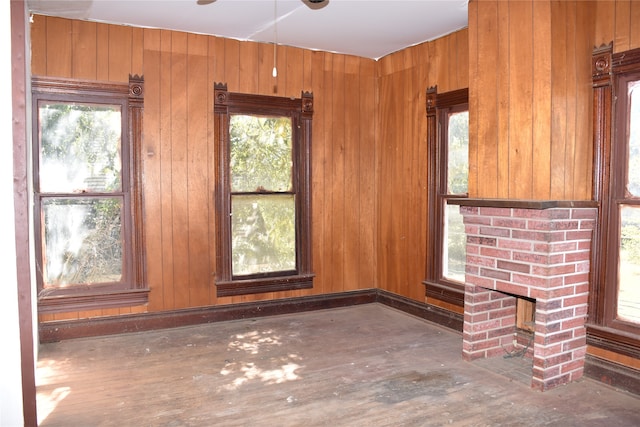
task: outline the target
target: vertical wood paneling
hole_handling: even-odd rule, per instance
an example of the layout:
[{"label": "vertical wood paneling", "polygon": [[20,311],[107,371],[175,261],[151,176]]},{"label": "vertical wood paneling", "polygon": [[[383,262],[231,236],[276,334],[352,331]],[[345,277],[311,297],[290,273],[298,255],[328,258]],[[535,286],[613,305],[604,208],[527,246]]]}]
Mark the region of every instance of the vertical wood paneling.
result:
[{"label": "vertical wood paneling", "polygon": [[630,22],[630,38],[629,36],[630,44],[629,49],[640,47],[640,25],[637,24],[640,22],[640,2],[636,1],[631,1]]},{"label": "vertical wood paneling", "polygon": [[[469,45],[471,66],[470,195],[474,197],[489,197],[544,200],[553,199],[589,199],[590,167],[586,166],[590,160],[592,147],[587,133],[590,128],[589,78],[591,65],[587,57],[593,48],[595,23],[593,17],[596,10],[600,11],[600,3],[575,1],[478,1],[469,5]],[[490,72],[487,57],[496,62]],[[497,101],[497,111],[492,110],[494,96]],[[497,2],[497,22],[492,20]],[[608,24],[600,22],[600,28],[607,28]]]},{"label": "vertical wood paneling", "polygon": [[[498,126],[485,126],[478,126],[478,140],[487,142],[478,146],[478,162],[484,166],[485,173],[482,180],[478,180],[478,191],[482,194],[495,194],[498,183],[498,173],[499,169],[496,164],[498,160],[495,145],[503,143],[498,138]],[[498,97],[492,95],[496,93],[498,73],[484,72],[484,70],[496,69],[496,61],[500,70],[503,58],[490,55],[478,55],[478,72],[482,73],[484,77],[482,85],[488,96],[483,96],[475,112],[478,122],[484,124],[494,121],[497,115]],[[498,44],[498,1],[483,2],[483,6],[478,12],[478,20],[486,25],[487,29],[482,38],[478,40],[478,51],[482,52],[495,50]]]},{"label": "vertical wood paneling", "polygon": [[[479,172],[478,168],[479,164],[478,154],[480,150],[478,143],[479,139],[478,135],[480,122],[478,118],[479,113],[480,91],[479,52],[479,34],[480,27],[478,5],[478,1],[468,2],[468,22],[469,26],[468,30],[469,38],[469,114],[469,170],[468,189],[469,195],[474,195],[485,194],[478,189],[479,181],[477,178]],[[500,105],[502,108],[503,104],[501,101]]]},{"label": "vertical wood paneling", "polygon": [[[162,248],[162,265],[154,268],[161,268],[163,280],[162,285],[162,302],[161,307],[165,309],[175,309],[174,280],[174,265],[173,260],[174,248],[172,196],[172,145],[171,132],[172,126],[171,121],[173,116],[171,99],[172,77],[172,32],[162,30],[160,38],[160,67],[159,71],[160,89],[160,114],[159,118],[160,136],[160,182],[161,202],[160,206],[161,218]],[[159,292],[154,295],[150,295],[150,299],[159,297]],[[153,209],[157,207],[148,205],[147,209]]]},{"label": "vertical wood paneling", "polygon": [[376,222],[369,220],[377,218],[377,182],[375,178],[378,174],[377,151],[379,144],[377,136],[378,123],[375,111],[377,103],[377,80],[375,74],[375,63],[368,61],[360,61],[360,92],[358,97],[360,113],[360,129],[359,172],[358,176],[359,184],[359,213],[358,222],[360,230],[359,234],[361,241],[360,248],[359,271],[358,275],[360,286],[364,288],[377,287],[377,273],[374,268],[375,264],[377,245]]},{"label": "vertical wood paneling", "polygon": [[208,173],[207,161],[208,157],[207,130],[208,111],[206,94],[208,90],[207,53],[208,49],[207,36],[188,34],[187,39],[188,48],[187,71],[188,78],[187,87],[187,186],[188,209],[189,305],[209,305],[209,287],[208,278],[210,270],[208,251],[208,232],[209,228],[208,217]]},{"label": "vertical wood paneling", "polygon": [[[579,51],[584,49],[580,49],[576,42],[576,2],[567,2],[567,18],[564,24],[566,31],[566,44],[567,48],[566,55],[566,79],[567,83],[566,104],[566,119],[567,123],[566,130],[564,137],[566,149],[565,150],[565,158],[563,163],[565,172],[564,185],[565,190],[562,198],[567,199],[572,199],[574,195],[575,182],[582,179],[584,177],[576,177],[575,160],[578,149],[577,145],[579,142],[584,149],[590,149],[589,145],[582,145],[585,141],[576,141],[576,127],[579,126],[587,127],[590,118],[583,117],[579,124],[576,115],[576,105],[578,88],[576,84],[578,79],[578,74],[587,74],[585,64],[578,61]],[[536,146],[540,145],[536,141]]]},{"label": "vertical wood paneling", "polygon": [[615,23],[614,45],[617,51],[624,51],[630,49],[631,12],[631,0],[616,0],[615,5]]},{"label": "vertical wood paneling", "polygon": [[[553,41],[552,58],[552,66],[553,80],[551,100],[552,104],[552,119],[551,160],[550,164],[551,174],[551,188],[550,197],[557,199],[563,199],[566,193],[565,180],[566,142],[565,138],[568,124],[567,115],[568,87],[570,83],[567,74],[568,67],[567,26],[559,23],[565,23],[568,18],[566,2],[554,2],[551,6],[555,25],[551,25],[551,22],[547,21],[545,27],[550,27]],[[551,76],[546,76],[545,80],[551,80]]]},{"label": "vertical wood paneling", "polygon": [[[345,207],[343,236],[345,257],[344,264],[349,267],[344,269],[344,290],[352,290],[358,288],[361,262],[360,255],[361,240],[359,224],[361,216],[359,203],[349,203],[349,200],[353,200],[353,195],[360,194],[359,182],[360,168],[359,157],[361,150],[360,126],[352,126],[353,123],[361,123],[359,103],[360,83],[360,61],[354,57],[348,55],[345,59],[344,74],[344,106],[345,116],[344,139],[345,143],[344,156],[344,173],[343,202]],[[345,212],[350,212],[349,216]]]},{"label": "vertical wood paneling", "polygon": [[[496,55],[498,59],[496,96],[498,100],[497,121],[498,126],[496,163],[488,166],[496,168],[497,179],[496,183],[497,191],[494,196],[490,196],[487,192],[485,197],[509,198],[510,181],[509,177],[511,168],[509,164],[510,155],[509,150],[510,126],[509,115],[511,107],[510,98],[510,68],[504,65],[509,63],[509,46],[510,42],[509,35],[509,24],[510,20],[509,9],[509,2],[498,1],[498,42]],[[478,55],[490,55],[491,49],[485,52],[478,50]],[[480,150],[480,141],[472,144],[470,140],[470,147],[475,144]],[[493,93],[493,89],[489,87],[489,93]],[[473,169],[477,171],[481,163]],[[482,126],[486,126],[486,122],[481,122]],[[482,108],[480,103],[476,108]],[[499,167],[499,165],[506,165],[506,167]],[[474,175],[470,175],[472,181]],[[487,172],[485,167],[483,173]],[[483,90],[478,87],[478,91]],[[476,194],[485,194],[480,192]]]},{"label": "vertical wood paneling", "polygon": [[110,51],[110,44],[109,40],[110,34],[110,26],[104,25],[97,25],[96,50],[96,80],[106,81],[109,80]]},{"label": "vertical wood paneling", "polygon": [[163,265],[162,210],[156,208],[162,204],[161,177],[161,131],[160,126],[161,86],[160,71],[161,67],[160,30],[145,30],[144,43],[144,49],[145,79],[145,124],[142,153],[145,182],[144,195],[145,231],[147,267],[147,276],[148,284],[151,289],[149,304],[149,311],[155,311],[163,308],[162,294],[163,290]]},{"label": "vertical wood paneling", "polygon": [[551,143],[539,144],[538,141],[551,141],[551,79],[537,78],[535,76],[549,76],[552,72],[551,42],[553,38],[551,32],[547,31],[544,24],[551,21],[551,5],[547,2],[533,2],[533,40],[535,41],[533,55],[533,97],[532,101],[533,113],[533,139],[534,143],[533,162],[533,168],[535,172],[533,178],[533,193],[538,197],[550,197],[551,177],[551,169],[549,165],[551,161]]},{"label": "vertical wood paneling", "polygon": [[31,45],[39,47],[36,49],[31,49],[30,56],[31,54],[31,73],[34,75],[47,75],[47,54],[48,50],[47,45],[47,26],[48,20],[46,17],[39,15],[32,15],[33,23],[30,27],[30,37]]},{"label": "vertical wood paneling", "polygon": [[129,72],[135,74],[132,70],[138,70],[138,74],[144,74],[144,34],[145,32],[143,28],[132,27],[131,32],[132,30],[131,55],[130,64],[131,64]]},{"label": "vertical wood paneling", "polygon": [[258,93],[258,77],[260,74],[258,71],[258,44],[247,42],[241,42],[239,47],[240,51],[239,54],[242,59],[239,64],[240,68],[239,73],[244,76],[240,83],[240,87],[234,90],[241,92],[248,93]]},{"label": "vertical wood paneling", "polygon": [[509,7],[510,18],[509,23],[510,34],[509,55],[510,81],[510,107],[509,124],[510,129],[509,146],[509,176],[511,197],[532,198],[532,157],[533,145],[532,136],[533,118],[532,103],[533,68],[532,11],[532,2],[510,2]]},{"label": "vertical wood paneling", "polygon": [[97,73],[96,66],[97,66],[94,54],[97,40],[97,24],[84,21],[72,21],[72,41],[74,48],[74,54],[72,60],[72,75],[74,78],[89,79],[96,79]]},{"label": "vertical wood paneling", "polygon": [[576,34],[576,62],[578,72],[576,74],[576,122],[575,126],[577,147],[574,158],[573,170],[576,177],[574,181],[574,189],[572,198],[576,200],[587,200],[592,198],[593,152],[591,148],[593,123],[591,119],[592,115],[593,97],[590,88],[592,83],[591,74],[580,70],[591,68],[592,47],[594,47],[595,9],[591,3],[587,2],[577,2],[576,23],[577,27]]},{"label": "vertical wood paneling", "polygon": [[[612,42],[615,36],[615,17],[616,1],[599,1],[596,6],[597,10],[596,32],[595,45],[597,47],[602,45],[606,45]],[[614,46],[614,53],[616,50],[616,46]]]},{"label": "vertical wood paneling", "polygon": [[345,250],[345,218],[346,212],[344,187],[345,183],[345,151],[349,148],[345,139],[346,120],[345,113],[345,96],[341,95],[345,93],[345,56],[333,54],[332,73],[332,82],[333,90],[332,105],[333,117],[337,119],[332,126],[332,142],[331,171],[326,182],[331,191],[331,210],[332,214],[329,218],[331,225],[331,250],[332,254],[331,275],[331,280],[335,285],[338,291],[344,290]]},{"label": "vertical wood paneling", "polygon": [[46,28],[46,37],[47,41],[46,46],[46,74],[56,76],[67,76],[71,77],[73,51],[72,38],[72,21],[58,18],[48,18]]},{"label": "vertical wood paneling", "polygon": [[188,180],[188,114],[187,105],[188,99],[187,84],[188,80],[187,67],[187,33],[173,32],[172,37],[171,64],[171,86],[170,90],[171,100],[171,163],[172,175],[171,188],[172,202],[171,206],[173,220],[171,230],[173,237],[173,264],[174,272],[173,276],[175,309],[189,307],[190,267],[189,240],[189,215]]},{"label": "vertical wood paneling", "polygon": [[312,191],[311,203],[312,207],[312,219],[311,223],[313,243],[312,247],[313,267],[316,275],[312,292],[316,294],[325,293],[326,284],[325,261],[326,234],[324,224],[324,219],[326,215],[324,172],[327,161],[325,154],[326,117],[327,113],[326,106],[329,102],[325,93],[329,93],[326,89],[324,67],[325,57],[328,53],[316,51],[311,53],[311,75],[314,92],[314,113],[311,154],[312,160],[312,175],[311,179]]},{"label": "vertical wood paneling", "polygon": [[111,26],[109,30],[109,39],[108,44],[109,48],[108,55],[108,80],[113,81],[128,81],[128,75],[131,69],[132,39],[132,28],[124,26]]}]

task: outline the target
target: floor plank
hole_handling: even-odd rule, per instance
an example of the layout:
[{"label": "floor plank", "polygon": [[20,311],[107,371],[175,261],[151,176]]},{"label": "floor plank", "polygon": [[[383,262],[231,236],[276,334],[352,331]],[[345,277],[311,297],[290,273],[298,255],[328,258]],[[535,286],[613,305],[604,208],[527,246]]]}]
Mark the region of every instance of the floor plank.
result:
[{"label": "floor plank", "polygon": [[97,338],[72,340],[41,345],[36,375],[40,426],[436,426],[445,425],[468,426],[563,426],[640,425],[640,398],[587,379],[543,393],[534,390],[513,374],[513,360],[502,372],[485,363],[468,363],[461,359],[462,335],[379,304],[367,304],[352,307]]}]

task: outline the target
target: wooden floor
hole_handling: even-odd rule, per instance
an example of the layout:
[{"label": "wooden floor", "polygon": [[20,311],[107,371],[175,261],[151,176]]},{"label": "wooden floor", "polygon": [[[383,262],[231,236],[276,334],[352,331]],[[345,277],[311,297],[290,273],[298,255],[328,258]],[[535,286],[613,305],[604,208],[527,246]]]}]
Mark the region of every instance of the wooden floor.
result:
[{"label": "wooden floor", "polygon": [[542,393],[531,389],[526,380],[510,374],[525,362],[499,358],[487,363],[468,363],[461,359],[462,336],[378,303],[352,307],[99,338],[71,340],[41,346],[37,370],[38,409],[41,426],[442,426],[640,426],[640,399],[588,379]]}]

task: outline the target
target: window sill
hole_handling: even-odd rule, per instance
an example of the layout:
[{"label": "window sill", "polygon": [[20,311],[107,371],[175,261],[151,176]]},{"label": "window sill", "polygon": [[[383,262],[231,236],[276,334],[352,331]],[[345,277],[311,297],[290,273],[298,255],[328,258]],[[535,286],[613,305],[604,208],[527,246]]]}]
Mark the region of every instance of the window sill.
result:
[{"label": "window sill", "polygon": [[96,292],[74,293],[65,295],[61,294],[42,296],[38,296],[38,314],[47,314],[76,311],[137,306],[147,304],[150,289],[144,288],[142,289],[136,289],[112,291],[103,290]]},{"label": "window sill", "polygon": [[272,292],[306,289],[312,288],[314,274],[297,275],[256,279],[226,281],[222,280],[215,282],[218,297],[243,295]]}]

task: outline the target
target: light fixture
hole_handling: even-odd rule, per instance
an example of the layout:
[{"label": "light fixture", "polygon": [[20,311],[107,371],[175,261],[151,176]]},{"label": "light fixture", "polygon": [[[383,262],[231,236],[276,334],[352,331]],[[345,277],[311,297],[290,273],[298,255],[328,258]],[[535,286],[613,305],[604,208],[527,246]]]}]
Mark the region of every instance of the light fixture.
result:
[{"label": "light fixture", "polygon": [[276,68],[277,60],[277,41],[278,37],[277,28],[277,23],[278,19],[277,14],[277,0],[274,0],[274,38],[273,61],[273,66],[272,75],[275,79],[277,76],[277,66]]}]

